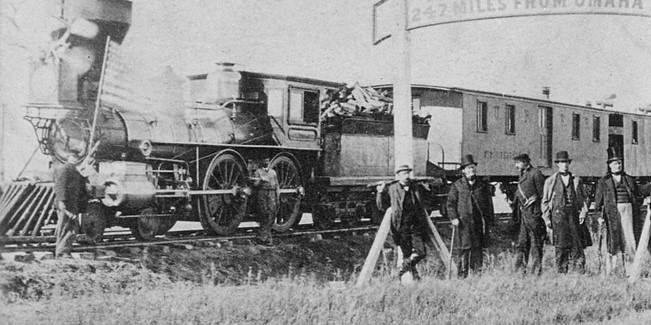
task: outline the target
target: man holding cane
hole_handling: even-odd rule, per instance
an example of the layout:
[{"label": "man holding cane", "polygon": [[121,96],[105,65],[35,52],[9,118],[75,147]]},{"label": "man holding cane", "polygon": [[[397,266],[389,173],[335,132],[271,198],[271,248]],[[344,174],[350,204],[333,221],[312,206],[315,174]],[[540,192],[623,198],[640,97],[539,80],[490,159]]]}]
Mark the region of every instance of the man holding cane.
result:
[{"label": "man holding cane", "polygon": [[453,241],[451,249],[456,250],[455,257],[458,268],[458,276],[464,278],[468,276],[469,268],[475,272],[481,272],[483,257],[483,249],[487,243],[488,227],[493,224],[494,216],[490,185],[476,177],[476,164],[472,155],[465,155],[461,163],[461,169],[463,176],[452,185],[447,200],[447,212],[453,227],[458,228],[454,236],[455,228],[453,228]]}]

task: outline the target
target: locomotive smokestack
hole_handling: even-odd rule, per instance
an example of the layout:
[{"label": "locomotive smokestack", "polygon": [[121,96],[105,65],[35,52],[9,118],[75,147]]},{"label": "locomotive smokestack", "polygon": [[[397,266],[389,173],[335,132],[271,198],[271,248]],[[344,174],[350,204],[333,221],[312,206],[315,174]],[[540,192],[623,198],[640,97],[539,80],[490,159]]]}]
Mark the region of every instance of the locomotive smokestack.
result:
[{"label": "locomotive smokestack", "polygon": [[549,99],[550,97],[550,87],[544,86],[542,90],[543,97],[544,95],[546,99]]}]

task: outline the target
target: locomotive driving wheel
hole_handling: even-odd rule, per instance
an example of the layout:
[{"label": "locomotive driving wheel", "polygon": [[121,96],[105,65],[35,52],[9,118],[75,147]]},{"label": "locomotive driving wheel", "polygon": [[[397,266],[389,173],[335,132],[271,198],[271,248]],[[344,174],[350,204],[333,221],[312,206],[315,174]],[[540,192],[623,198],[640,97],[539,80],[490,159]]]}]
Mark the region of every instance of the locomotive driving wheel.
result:
[{"label": "locomotive driving wheel", "polygon": [[[273,230],[280,232],[284,232],[289,230],[293,226],[300,221],[301,212],[300,208],[302,197],[302,181],[299,169],[292,159],[286,156],[277,156],[270,162],[270,168],[275,170],[277,174],[278,180],[281,190],[280,199],[277,206],[278,211],[276,221],[273,226]],[[282,190],[291,190],[284,193]]]},{"label": "locomotive driving wheel", "polygon": [[215,157],[208,168],[203,184],[203,190],[232,190],[228,192],[230,193],[205,195],[201,201],[201,213],[200,220],[203,228],[212,234],[225,235],[229,235],[234,233],[243,219],[246,211],[247,201],[246,195],[240,194],[237,188],[245,188],[247,178],[246,169],[242,162],[235,156],[227,153]]}]

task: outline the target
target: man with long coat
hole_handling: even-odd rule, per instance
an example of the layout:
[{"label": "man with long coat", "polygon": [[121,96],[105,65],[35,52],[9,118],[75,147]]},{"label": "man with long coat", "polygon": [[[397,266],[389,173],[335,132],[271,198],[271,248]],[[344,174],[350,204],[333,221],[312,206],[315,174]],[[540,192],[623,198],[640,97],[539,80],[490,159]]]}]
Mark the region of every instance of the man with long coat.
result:
[{"label": "man with long coat", "polygon": [[392,183],[388,186],[383,182],[377,186],[376,204],[379,210],[385,210],[388,201],[392,209],[391,222],[391,233],[394,241],[401,249],[404,257],[403,264],[399,273],[399,277],[408,272],[418,281],[419,275],[415,266],[426,257],[426,248],[425,244],[428,239],[427,230],[428,228],[426,211],[423,204],[425,189],[417,183],[412,181],[410,177],[411,167],[407,165],[401,165],[396,170],[397,182]]},{"label": "man with long coat", "polygon": [[622,263],[625,267],[627,259],[634,257],[642,221],[639,214],[641,194],[633,178],[624,172],[623,163],[623,155],[620,149],[611,147],[607,149],[608,158],[607,162],[608,168],[607,174],[598,181],[595,197],[595,210],[600,213],[599,224],[605,222],[607,231],[607,247],[610,257],[606,273],[610,273],[612,267],[616,266],[618,258],[621,256]]},{"label": "man with long coat", "polygon": [[559,170],[547,178],[544,184],[542,203],[542,216],[548,228],[553,229],[553,242],[555,246],[556,264],[558,273],[568,273],[568,264],[572,264],[572,270],[581,273],[585,273],[585,260],[584,247],[591,245],[590,237],[586,236],[587,229],[584,223],[588,210],[588,197],[581,180],[569,171],[571,160],[567,151],[561,151],[556,154],[556,163]]},{"label": "man with long coat", "polygon": [[58,258],[67,258],[71,257],[72,245],[76,235],[79,231],[80,225],[79,215],[84,211],[88,198],[86,190],[86,180],[77,169],[76,164],[80,158],[78,152],[71,150],[66,163],[56,168],[54,175],[54,190],[56,202],[58,222],[55,231],[56,243],[55,256]]},{"label": "man with long coat", "polygon": [[468,276],[469,268],[475,272],[481,272],[483,257],[483,249],[487,244],[487,238],[489,227],[493,224],[494,214],[490,185],[476,177],[476,165],[472,155],[465,155],[462,160],[461,169],[463,176],[452,185],[447,198],[447,212],[453,226],[458,228],[453,245],[454,254],[458,268],[458,276],[464,278]]},{"label": "man with long coat", "polygon": [[532,260],[532,274],[540,275],[542,271],[543,242],[546,234],[545,225],[542,217],[541,204],[544,182],[544,177],[540,171],[532,166],[528,154],[524,153],[513,158],[516,167],[520,172],[517,188],[514,201],[514,213],[519,214],[520,226],[517,248],[518,248],[518,253],[515,264],[516,269],[520,269],[524,272],[529,259],[529,254],[531,254]]}]

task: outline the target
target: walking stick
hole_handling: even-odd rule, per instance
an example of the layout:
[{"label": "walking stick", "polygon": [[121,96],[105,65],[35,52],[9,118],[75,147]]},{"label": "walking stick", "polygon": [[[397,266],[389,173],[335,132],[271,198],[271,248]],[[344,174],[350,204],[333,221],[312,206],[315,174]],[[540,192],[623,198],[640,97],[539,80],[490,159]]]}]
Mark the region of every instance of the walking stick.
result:
[{"label": "walking stick", "polygon": [[452,232],[450,248],[450,253],[448,267],[447,278],[448,280],[451,279],[452,264],[453,248],[455,239],[456,229],[457,228],[456,226],[452,226]]}]

